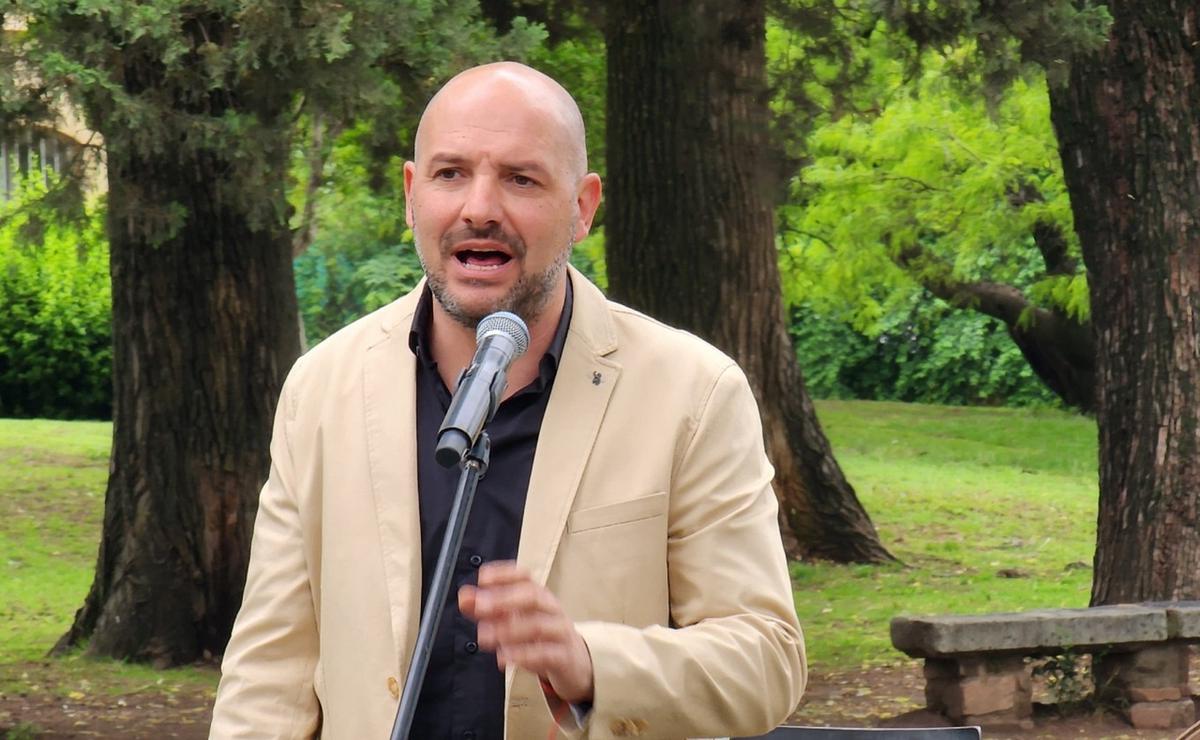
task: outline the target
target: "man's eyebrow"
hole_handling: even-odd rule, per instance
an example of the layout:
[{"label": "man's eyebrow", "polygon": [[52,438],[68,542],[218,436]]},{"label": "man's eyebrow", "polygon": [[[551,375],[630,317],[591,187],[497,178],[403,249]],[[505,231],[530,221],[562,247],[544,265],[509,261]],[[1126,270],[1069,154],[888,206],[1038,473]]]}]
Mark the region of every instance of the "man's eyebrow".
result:
[{"label": "man's eyebrow", "polygon": [[459,165],[465,164],[467,160],[461,156],[449,153],[436,153],[429,160],[430,165],[442,164]]},{"label": "man's eyebrow", "polygon": [[[534,160],[517,160],[508,162],[501,162],[500,166],[503,171],[513,173],[522,174],[529,173],[545,177],[551,173],[551,169],[541,162]],[[427,168],[436,168],[445,166],[460,167],[469,165],[470,161],[468,157],[448,152],[439,152],[431,156],[427,164]]]},{"label": "man's eyebrow", "polygon": [[503,168],[508,171],[522,173],[522,172],[547,173],[548,169],[541,163],[534,161],[517,161],[503,164]]}]

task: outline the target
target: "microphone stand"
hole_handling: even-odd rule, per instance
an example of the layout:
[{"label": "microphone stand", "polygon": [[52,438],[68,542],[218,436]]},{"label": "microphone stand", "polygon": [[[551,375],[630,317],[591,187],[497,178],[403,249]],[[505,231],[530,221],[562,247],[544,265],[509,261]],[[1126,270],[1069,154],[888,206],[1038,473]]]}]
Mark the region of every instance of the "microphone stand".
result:
[{"label": "microphone stand", "polygon": [[419,631],[390,738],[394,740],[408,740],[418,700],[433,646],[433,642],[449,590],[453,570],[461,549],[462,540],[478,482],[486,474],[490,453],[490,443],[487,432],[483,430],[474,446],[460,461],[461,472],[427,599],[422,611]]}]

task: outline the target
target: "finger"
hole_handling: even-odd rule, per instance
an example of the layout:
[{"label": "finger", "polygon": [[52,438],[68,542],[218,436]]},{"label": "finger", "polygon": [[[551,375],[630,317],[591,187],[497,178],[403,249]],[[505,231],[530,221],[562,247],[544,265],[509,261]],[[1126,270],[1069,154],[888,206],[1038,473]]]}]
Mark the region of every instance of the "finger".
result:
[{"label": "finger", "polygon": [[476,640],[482,649],[493,652],[498,645],[513,646],[531,642],[564,643],[569,642],[573,635],[573,625],[565,617],[539,614],[510,615],[500,618],[479,620],[476,625]]},{"label": "finger", "polygon": [[568,651],[562,646],[543,643],[530,643],[522,645],[504,648],[505,664],[514,666],[539,675],[551,675],[559,673],[568,663]]},{"label": "finger", "polygon": [[477,582],[482,587],[509,585],[522,582],[532,582],[532,576],[514,561],[493,561],[480,565]]},{"label": "finger", "polygon": [[506,619],[487,621],[489,636],[503,646],[517,646],[532,643],[562,644],[568,642],[573,630],[571,623],[562,616],[539,614]]},{"label": "finger", "polygon": [[488,652],[495,652],[499,644],[494,623],[490,621],[482,621],[477,624],[476,635],[476,641],[481,649]]},{"label": "finger", "polygon": [[536,613],[561,614],[561,609],[556,598],[547,590],[531,582],[519,582],[509,585],[481,587],[474,595],[474,609],[475,619],[492,619],[505,618],[511,614],[532,614]]},{"label": "finger", "polygon": [[463,585],[458,592],[458,603],[460,612],[469,619],[476,621],[477,617],[475,617],[478,588],[471,585]]}]

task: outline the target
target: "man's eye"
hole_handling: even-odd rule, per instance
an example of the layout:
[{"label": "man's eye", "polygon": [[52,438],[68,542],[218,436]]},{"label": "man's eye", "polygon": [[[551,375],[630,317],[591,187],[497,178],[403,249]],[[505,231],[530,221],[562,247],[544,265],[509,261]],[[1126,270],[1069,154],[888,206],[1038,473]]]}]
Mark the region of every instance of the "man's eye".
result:
[{"label": "man's eye", "polygon": [[536,185],[536,181],[526,176],[517,174],[512,177],[512,181],[517,185],[521,187],[527,187]]},{"label": "man's eye", "polygon": [[460,173],[454,169],[442,169],[434,172],[434,179],[443,180],[454,180]]}]

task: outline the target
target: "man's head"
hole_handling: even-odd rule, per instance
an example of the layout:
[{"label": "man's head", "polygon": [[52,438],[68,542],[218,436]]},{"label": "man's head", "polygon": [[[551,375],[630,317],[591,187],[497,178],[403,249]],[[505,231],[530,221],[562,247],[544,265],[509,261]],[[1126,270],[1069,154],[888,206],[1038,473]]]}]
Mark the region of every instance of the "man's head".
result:
[{"label": "man's head", "polygon": [[494,310],[510,310],[534,322],[551,299],[562,295],[566,262],[573,244],[587,234],[600,200],[600,177],[587,171],[583,122],[574,100],[555,80],[524,65],[505,62],[468,69],[450,80],[428,104],[417,131],[414,161],[404,164],[407,215],[431,289],[441,306],[456,320],[469,327]]}]

